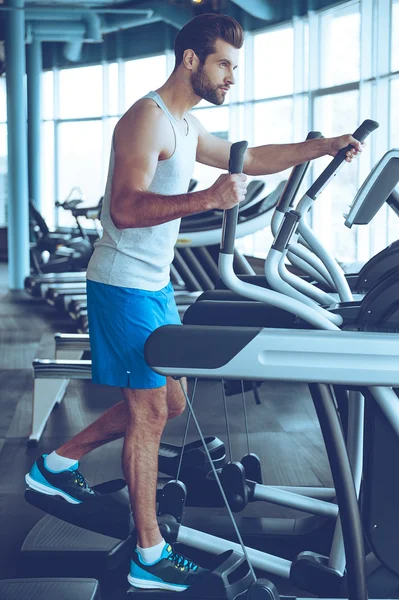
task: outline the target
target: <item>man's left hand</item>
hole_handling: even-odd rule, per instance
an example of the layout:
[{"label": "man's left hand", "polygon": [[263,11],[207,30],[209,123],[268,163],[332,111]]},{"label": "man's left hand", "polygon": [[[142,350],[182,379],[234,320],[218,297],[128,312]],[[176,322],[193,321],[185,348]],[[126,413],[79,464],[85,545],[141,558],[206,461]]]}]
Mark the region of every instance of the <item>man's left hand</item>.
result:
[{"label": "man's left hand", "polygon": [[346,134],[338,137],[330,138],[330,150],[328,153],[329,155],[334,156],[343,148],[347,147],[349,145],[353,146],[353,148],[347,151],[345,161],[350,162],[362,151],[364,144],[355,139],[352,135]]}]

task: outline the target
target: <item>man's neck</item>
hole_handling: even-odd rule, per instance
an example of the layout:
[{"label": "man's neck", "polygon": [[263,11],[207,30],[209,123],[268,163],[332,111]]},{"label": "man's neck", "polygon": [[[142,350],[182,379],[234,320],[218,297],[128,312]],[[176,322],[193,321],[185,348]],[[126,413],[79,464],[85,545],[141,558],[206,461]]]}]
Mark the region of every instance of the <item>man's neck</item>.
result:
[{"label": "man's neck", "polygon": [[182,120],[187,112],[191,110],[194,106],[200,102],[200,98],[196,95],[194,93],[190,84],[176,73],[172,73],[172,74],[165,83],[165,84],[156,90],[163,100],[171,114],[178,120]]}]

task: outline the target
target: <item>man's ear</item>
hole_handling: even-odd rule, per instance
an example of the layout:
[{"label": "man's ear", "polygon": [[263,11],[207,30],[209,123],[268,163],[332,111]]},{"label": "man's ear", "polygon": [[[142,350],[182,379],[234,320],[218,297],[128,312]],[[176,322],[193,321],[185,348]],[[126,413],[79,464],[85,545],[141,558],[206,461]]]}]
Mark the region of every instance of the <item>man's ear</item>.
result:
[{"label": "man's ear", "polygon": [[182,61],[184,66],[188,69],[191,70],[195,70],[199,63],[199,59],[194,50],[190,49],[186,49],[184,52]]}]

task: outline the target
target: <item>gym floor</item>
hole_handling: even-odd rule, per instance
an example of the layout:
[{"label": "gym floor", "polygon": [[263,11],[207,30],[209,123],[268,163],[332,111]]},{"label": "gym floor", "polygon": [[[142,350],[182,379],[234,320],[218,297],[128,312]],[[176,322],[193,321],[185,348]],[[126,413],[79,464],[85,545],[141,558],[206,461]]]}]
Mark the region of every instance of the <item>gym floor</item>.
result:
[{"label": "gym floor", "polygon": [[[86,426],[120,398],[119,390],[94,385],[86,381],[71,381],[64,400],[51,416],[38,448],[28,448],[25,443],[29,432],[31,412],[32,377],[31,364],[34,358],[52,358],[54,354],[53,334],[58,331],[72,332],[72,324],[61,317],[40,299],[35,299],[22,292],[9,292],[7,288],[7,265],[0,263],[0,522],[0,578],[10,578],[24,575],[19,559],[19,552],[24,539],[32,527],[44,514],[24,501],[24,476],[38,455],[52,450]],[[331,486],[331,476],[315,413],[306,386],[272,383],[259,388],[262,405],[256,405],[251,392],[247,394],[247,406],[251,451],[260,455],[264,482],[269,484]],[[199,383],[195,404],[199,420],[205,435],[215,435],[227,442],[220,383],[204,381]],[[122,476],[120,464],[121,439],[95,451],[82,460],[81,469],[91,484]],[[247,452],[241,396],[228,397],[228,407],[233,454],[233,459],[238,460]],[[259,504],[247,507],[248,514],[283,517],[295,515],[291,510]],[[181,418],[168,424],[164,437],[165,442],[180,444],[185,420]],[[189,440],[198,439],[195,430],[191,427]]]}]

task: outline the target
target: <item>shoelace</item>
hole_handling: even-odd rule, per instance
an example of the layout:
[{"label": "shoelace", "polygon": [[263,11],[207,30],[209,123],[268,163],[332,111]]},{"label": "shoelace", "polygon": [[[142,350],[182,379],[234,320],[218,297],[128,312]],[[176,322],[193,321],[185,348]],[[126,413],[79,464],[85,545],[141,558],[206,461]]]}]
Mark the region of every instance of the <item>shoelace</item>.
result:
[{"label": "shoelace", "polygon": [[198,565],[197,565],[183,556],[175,552],[171,552],[169,556],[168,555],[168,560],[170,560],[174,563],[176,567],[183,569],[191,570],[195,571],[198,570]]},{"label": "shoelace", "polygon": [[77,470],[73,472],[74,473],[76,481],[80,486],[85,488],[86,489],[90,489],[88,485],[88,482],[81,473]]}]

